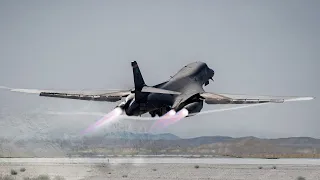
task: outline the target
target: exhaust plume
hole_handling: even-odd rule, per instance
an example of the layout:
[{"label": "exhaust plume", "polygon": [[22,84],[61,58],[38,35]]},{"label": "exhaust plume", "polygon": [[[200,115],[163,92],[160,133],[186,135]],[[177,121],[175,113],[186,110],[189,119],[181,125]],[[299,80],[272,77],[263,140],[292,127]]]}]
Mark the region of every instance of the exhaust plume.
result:
[{"label": "exhaust plume", "polygon": [[87,133],[96,129],[104,125],[107,125],[117,120],[120,115],[121,115],[123,111],[120,107],[116,108],[106,115],[104,116],[99,120],[90,126],[85,130],[82,133],[82,134]]}]

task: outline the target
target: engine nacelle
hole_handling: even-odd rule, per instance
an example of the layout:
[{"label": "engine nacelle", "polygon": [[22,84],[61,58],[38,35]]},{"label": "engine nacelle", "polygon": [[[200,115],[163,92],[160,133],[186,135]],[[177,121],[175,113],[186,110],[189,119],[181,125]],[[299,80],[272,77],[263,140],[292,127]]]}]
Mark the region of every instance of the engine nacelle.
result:
[{"label": "engine nacelle", "polygon": [[134,99],[134,94],[131,94],[127,96],[125,100],[126,101],[121,102],[117,107],[121,107],[123,109],[127,108],[129,105]]},{"label": "engine nacelle", "polygon": [[193,102],[188,104],[185,106],[183,107],[188,110],[189,114],[196,113],[200,112],[203,107],[203,101],[196,101],[198,102]]}]

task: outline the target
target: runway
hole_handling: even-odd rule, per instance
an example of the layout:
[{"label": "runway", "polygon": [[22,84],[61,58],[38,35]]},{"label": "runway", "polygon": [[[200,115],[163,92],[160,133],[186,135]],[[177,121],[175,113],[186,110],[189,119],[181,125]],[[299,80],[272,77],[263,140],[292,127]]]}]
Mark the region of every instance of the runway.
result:
[{"label": "runway", "polygon": [[[308,180],[316,180],[320,179],[320,159],[267,159],[209,158],[0,158],[0,174],[5,175],[9,175],[11,169],[17,170],[18,174],[14,176],[17,179],[36,177],[40,175],[46,175],[52,179],[58,176],[67,180],[87,180],[110,179],[142,179],[146,180],[157,179],[191,179],[234,180],[244,179],[242,180],[268,180],[272,179],[283,180],[293,180],[300,176],[304,177]],[[21,167],[27,168],[25,172],[18,172]],[[198,164],[199,168],[196,167]]]}]

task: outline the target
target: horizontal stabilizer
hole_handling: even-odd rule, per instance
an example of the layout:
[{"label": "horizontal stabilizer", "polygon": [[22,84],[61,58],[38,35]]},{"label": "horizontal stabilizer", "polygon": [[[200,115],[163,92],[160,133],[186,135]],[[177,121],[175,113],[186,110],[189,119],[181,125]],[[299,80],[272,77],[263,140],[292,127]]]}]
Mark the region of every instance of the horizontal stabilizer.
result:
[{"label": "horizontal stabilizer", "polygon": [[166,94],[173,94],[178,95],[182,93],[179,92],[168,90],[158,88],[145,86],[145,87],[142,88],[141,92],[155,93]]}]

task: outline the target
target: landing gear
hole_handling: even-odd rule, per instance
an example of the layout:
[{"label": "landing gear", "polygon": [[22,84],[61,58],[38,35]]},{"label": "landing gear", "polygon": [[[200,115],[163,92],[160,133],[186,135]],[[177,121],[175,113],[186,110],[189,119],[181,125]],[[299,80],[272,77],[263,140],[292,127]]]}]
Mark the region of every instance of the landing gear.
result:
[{"label": "landing gear", "polygon": [[152,116],[150,117],[155,117],[156,115],[155,111],[152,111],[148,113]]},{"label": "landing gear", "polygon": [[153,111],[151,111],[148,113],[152,116],[150,117],[155,117],[157,115],[160,117],[167,113],[167,112],[171,110],[171,108],[167,106],[165,107],[163,107]]}]

